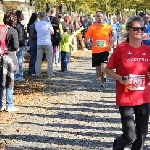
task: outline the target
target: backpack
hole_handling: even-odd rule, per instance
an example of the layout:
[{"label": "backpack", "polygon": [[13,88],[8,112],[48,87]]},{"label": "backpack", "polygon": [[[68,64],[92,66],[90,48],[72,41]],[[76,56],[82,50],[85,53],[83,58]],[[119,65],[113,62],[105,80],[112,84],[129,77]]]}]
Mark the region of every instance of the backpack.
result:
[{"label": "backpack", "polygon": [[6,38],[8,31],[8,27],[5,25],[0,25],[0,56],[3,56],[6,52],[7,47],[6,44]]},{"label": "backpack", "polygon": [[61,40],[60,33],[61,32],[56,32],[54,35],[54,45],[57,46],[58,46]]}]

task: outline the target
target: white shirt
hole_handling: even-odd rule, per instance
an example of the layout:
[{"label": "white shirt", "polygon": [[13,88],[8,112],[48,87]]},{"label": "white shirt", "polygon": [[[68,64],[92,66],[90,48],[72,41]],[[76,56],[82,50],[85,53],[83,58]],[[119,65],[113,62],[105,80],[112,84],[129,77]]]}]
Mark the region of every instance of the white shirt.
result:
[{"label": "white shirt", "polygon": [[54,29],[53,28],[50,22],[44,21],[38,21],[37,23],[36,21],[35,28],[37,32],[37,45],[51,45],[51,38],[50,31]]}]

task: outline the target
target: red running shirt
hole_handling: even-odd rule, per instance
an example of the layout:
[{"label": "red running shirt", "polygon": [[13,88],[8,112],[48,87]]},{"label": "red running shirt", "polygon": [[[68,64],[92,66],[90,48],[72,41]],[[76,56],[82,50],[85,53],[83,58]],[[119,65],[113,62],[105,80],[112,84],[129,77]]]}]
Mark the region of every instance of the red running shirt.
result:
[{"label": "red running shirt", "polygon": [[[136,90],[132,89],[131,91],[129,88],[128,92],[124,92],[123,87],[124,89],[124,85],[120,84],[120,82],[118,81],[116,81],[116,104],[119,106],[131,106],[140,105],[144,103],[148,103],[150,100],[150,89],[148,85],[148,77],[147,73],[149,69],[150,72],[150,47],[147,46],[143,44],[138,48],[135,48],[129,45],[126,41],[120,44],[119,44],[110,58],[107,65],[109,67],[107,68],[115,69],[116,67],[116,73],[120,75],[121,76],[125,76],[131,74],[131,76],[139,76],[140,78],[144,76],[144,81],[140,79],[140,80],[145,87],[143,90]],[[139,84],[139,80],[138,78],[138,82],[134,80],[134,82]]]}]

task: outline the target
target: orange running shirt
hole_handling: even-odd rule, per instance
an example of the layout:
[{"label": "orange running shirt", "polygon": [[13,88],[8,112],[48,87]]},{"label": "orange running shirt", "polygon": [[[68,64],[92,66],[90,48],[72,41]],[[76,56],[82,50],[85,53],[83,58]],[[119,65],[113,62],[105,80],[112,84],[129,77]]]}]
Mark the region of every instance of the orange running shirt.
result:
[{"label": "orange running shirt", "polygon": [[92,42],[93,44],[97,43],[97,46],[93,47],[92,49],[92,53],[99,53],[103,52],[108,51],[109,43],[110,43],[109,40],[109,36],[112,35],[112,29],[110,25],[105,23],[103,23],[103,24],[99,26],[100,25],[95,24],[91,25],[85,34],[85,36],[87,39],[92,38]]}]

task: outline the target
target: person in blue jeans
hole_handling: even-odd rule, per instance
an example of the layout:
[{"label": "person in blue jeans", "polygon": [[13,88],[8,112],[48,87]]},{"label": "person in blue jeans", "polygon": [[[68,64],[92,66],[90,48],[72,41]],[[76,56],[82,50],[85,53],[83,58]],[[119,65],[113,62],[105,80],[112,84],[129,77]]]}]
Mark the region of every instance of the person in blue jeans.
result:
[{"label": "person in blue jeans", "polygon": [[19,69],[17,73],[15,75],[15,80],[18,81],[16,80],[20,81],[24,81],[25,79],[23,77],[23,59],[25,52],[24,46],[20,47],[19,48],[19,49],[16,54],[17,56]]},{"label": "person in blue jeans", "polygon": [[[17,51],[19,47],[18,34],[16,29],[14,29],[14,27],[16,24],[16,17],[14,13],[12,12],[10,12],[5,14],[4,15],[3,21],[6,26],[7,26],[8,30],[6,38],[7,51],[4,55],[0,56],[0,63],[2,67],[0,70],[1,70],[0,75],[0,111],[1,111],[5,110],[9,112],[13,111],[17,111],[18,110],[15,106],[14,108],[13,100],[13,96],[14,80],[14,74],[17,72],[18,68],[18,63],[16,55],[16,51]],[[6,107],[3,101],[3,92],[5,88],[6,90]]]},{"label": "person in blue jeans", "polygon": [[0,85],[0,111],[6,110],[8,112],[15,111],[19,110],[15,107],[14,106],[12,98],[13,93],[13,89],[6,88],[6,106],[5,108],[2,98],[3,100],[3,93],[4,89],[5,89],[3,85]]},{"label": "person in blue jeans", "polygon": [[65,26],[63,30],[64,32],[65,33],[61,33],[61,40],[59,46],[61,53],[61,71],[63,72],[68,71],[68,66],[70,54],[70,46],[72,46],[73,48],[72,41],[72,37],[68,34],[69,30],[69,27]]},{"label": "person in blue jeans", "polygon": [[20,81],[24,81],[25,79],[23,77],[23,63],[25,51],[25,49],[29,48],[25,45],[27,45],[26,43],[27,35],[23,25],[21,23],[22,20],[24,20],[24,16],[22,12],[23,11],[17,10],[15,13],[17,17],[17,22],[16,29],[18,33],[19,45],[19,49],[16,54],[17,56],[18,61],[19,69],[17,73],[16,75],[15,73],[15,80]]},{"label": "person in blue jeans", "polygon": [[67,68],[69,61],[70,53],[69,52],[61,51],[61,71],[63,72],[68,71],[68,66]]},{"label": "person in blue jeans", "polygon": [[29,44],[31,52],[30,53],[30,58],[29,65],[28,74],[32,76],[36,76],[35,69],[35,65],[37,57],[37,33],[35,29],[35,22],[37,21],[37,17],[38,17],[36,13],[32,13],[31,17],[30,18],[29,22],[27,26],[27,31],[29,34]]}]

